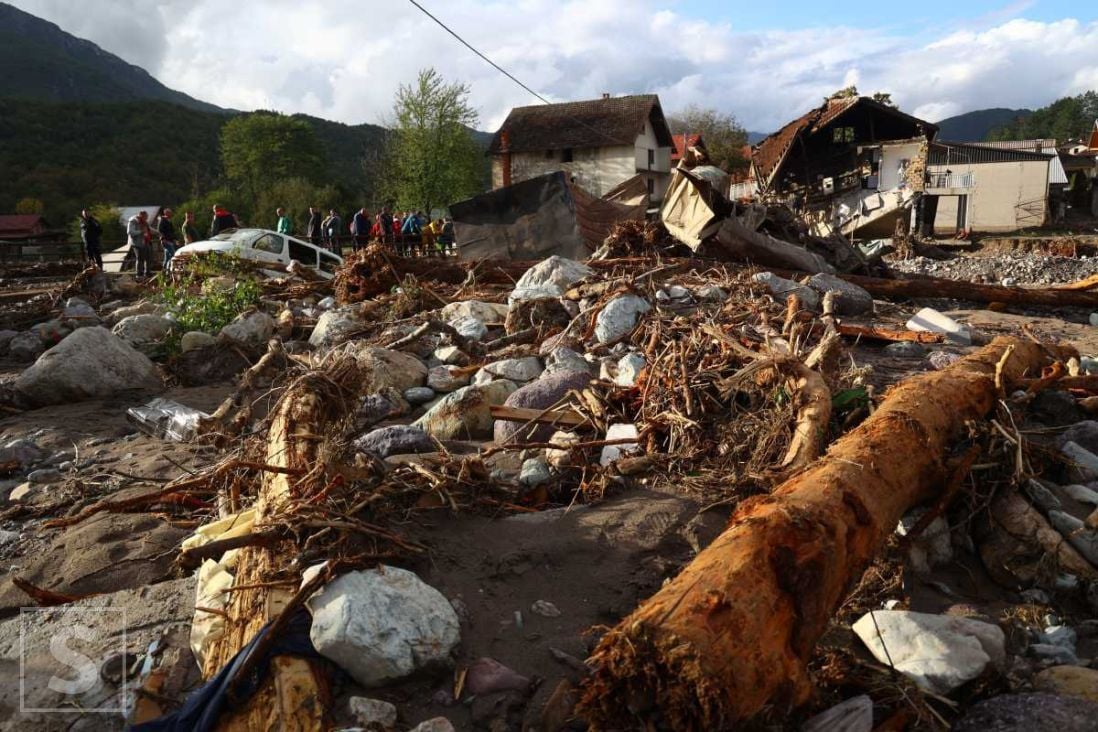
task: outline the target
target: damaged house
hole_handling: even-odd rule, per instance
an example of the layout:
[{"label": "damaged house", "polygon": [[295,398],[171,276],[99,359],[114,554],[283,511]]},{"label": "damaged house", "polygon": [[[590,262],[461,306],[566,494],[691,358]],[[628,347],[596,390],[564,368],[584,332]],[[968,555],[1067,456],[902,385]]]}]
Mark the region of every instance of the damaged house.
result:
[{"label": "damaged house", "polygon": [[899,219],[907,217],[923,191],[928,148],[939,128],[869,97],[835,96],[758,143],[752,157],[752,174],[761,192],[785,201],[809,220],[818,236],[838,231],[847,236],[891,235]]},{"label": "damaged house", "polygon": [[601,99],[555,104],[518,107],[512,110],[490,144],[488,152],[492,159],[492,185],[497,189],[563,170],[572,182],[596,197],[602,197],[630,179],[641,175],[653,203],[661,200],[669,184],[673,141],[657,95],[637,95],[617,97],[603,95]]}]

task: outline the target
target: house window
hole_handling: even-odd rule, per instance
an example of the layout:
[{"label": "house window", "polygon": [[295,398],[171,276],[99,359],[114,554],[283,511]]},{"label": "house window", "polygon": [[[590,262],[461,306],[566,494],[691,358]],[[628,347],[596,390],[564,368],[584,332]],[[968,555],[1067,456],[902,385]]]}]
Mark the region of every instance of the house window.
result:
[{"label": "house window", "polygon": [[653,196],[655,191],[655,182],[653,178],[647,178],[647,188],[649,196]]},{"label": "house window", "polygon": [[654,168],[655,162],[655,151],[652,149],[648,149],[647,152],[648,164],[648,168],[650,169]]},{"label": "house window", "polygon": [[833,129],[833,143],[837,144],[848,143],[852,143],[854,140],[854,127],[837,127]]},{"label": "house window", "polygon": [[562,152],[562,162],[573,162],[573,152],[572,148],[565,148]]}]

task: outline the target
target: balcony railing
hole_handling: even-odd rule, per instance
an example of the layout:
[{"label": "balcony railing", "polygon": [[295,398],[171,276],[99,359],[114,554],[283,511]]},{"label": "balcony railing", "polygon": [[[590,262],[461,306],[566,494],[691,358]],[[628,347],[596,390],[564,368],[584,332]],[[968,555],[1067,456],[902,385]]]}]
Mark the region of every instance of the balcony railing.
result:
[{"label": "balcony railing", "polygon": [[938,173],[929,173],[929,179],[927,187],[933,189],[970,189],[974,187],[974,176],[973,172],[960,173],[944,172]]}]

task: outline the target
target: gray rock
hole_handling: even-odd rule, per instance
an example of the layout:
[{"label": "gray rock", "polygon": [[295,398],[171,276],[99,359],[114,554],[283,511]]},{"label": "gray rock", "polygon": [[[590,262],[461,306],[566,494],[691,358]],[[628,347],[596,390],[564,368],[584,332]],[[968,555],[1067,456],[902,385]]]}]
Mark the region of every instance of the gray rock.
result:
[{"label": "gray rock", "polygon": [[432,388],[419,386],[407,389],[403,392],[403,396],[406,401],[413,405],[419,405],[431,401],[436,397],[436,393]]},{"label": "gray rock", "polygon": [[552,475],[546,461],[540,458],[529,458],[522,463],[519,478],[519,482],[526,487],[533,487],[548,482],[552,479]]},{"label": "gray rock", "polygon": [[549,297],[559,297],[570,287],[580,281],[595,274],[591,268],[573,260],[554,255],[540,262],[529,269],[521,276],[508,298],[508,302]]},{"label": "gray rock", "polygon": [[108,325],[113,325],[128,317],[136,315],[149,314],[162,315],[167,311],[164,306],[144,300],[137,303],[120,307],[112,311],[107,319]]},{"label": "gray rock", "polygon": [[1093,453],[1098,454],[1098,421],[1092,420],[1084,420],[1071,425],[1058,436],[1057,443],[1062,445],[1068,442],[1074,442]]},{"label": "gray rock", "polygon": [[496,379],[506,379],[521,384],[529,382],[539,377],[545,369],[539,359],[535,357],[505,359],[487,364],[474,376],[473,383],[477,385],[488,383]]},{"label": "gray rock", "polygon": [[48,452],[40,448],[31,438],[17,438],[6,443],[0,449],[0,464],[17,462],[24,467],[28,466],[44,458]]},{"label": "gray rock", "polygon": [[253,349],[259,349],[265,347],[275,330],[276,324],[274,319],[266,313],[261,311],[257,311],[242,314],[221,329],[218,339]]},{"label": "gray rock", "polygon": [[504,323],[509,309],[506,304],[489,303],[477,300],[468,300],[449,303],[441,309],[441,319],[448,323],[464,317],[472,317],[486,324],[491,323]]},{"label": "gray rock", "polygon": [[857,285],[848,282],[834,275],[825,273],[818,273],[809,278],[807,285],[819,293],[821,299],[828,291],[834,291],[838,293],[835,304],[836,315],[856,315],[873,312],[873,297],[869,292]]},{"label": "gray rock", "polygon": [[[910,565],[917,574],[924,576],[929,574],[931,569],[950,562],[953,556],[949,525],[943,517],[938,516],[919,534],[909,547],[907,552]],[[919,522],[927,510],[922,508],[917,508],[910,511],[901,518],[896,530],[897,535],[906,536]]]},{"label": "gray rock", "polygon": [[78,401],[109,396],[128,389],[159,390],[163,386],[156,367],[148,358],[102,327],[81,328],[43,355],[15,379],[14,388],[18,395],[29,404],[37,406]]},{"label": "gray rock", "polygon": [[444,364],[449,365],[464,366],[469,364],[471,359],[468,355],[455,346],[442,346],[434,350],[433,356]]},{"label": "gray rock", "polygon": [[180,344],[180,349],[183,353],[212,346],[217,343],[216,337],[201,331],[191,331],[186,333],[181,337]]},{"label": "gray rock", "polygon": [[1079,661],[1074,650],[1057,645],[1042,643],[1033,643],[1027,647],[1028,653],[1034,657],[1045,661],[1049,661],[1055,664],[1066,665],[1078,665]]},{"label": "gray rock", "polygon": [[596,318],[595,335],[598,342],[603,344],[615,341],[628,335],[636,327],[639,317],[643,314],[651,310],[651,305],[644,299],[632,294],[625,294],[615,298],[605,305]]},{"label": "gray rock", "polygon": [[1098,714],[1098,703],[1077,697],[1040,693],[1003,695],[984,700],[970,707],[960,719],[956,720],[952,727],[953,732],[1093,732]]},{"label": "gray rock", "polygon": [[945,694],[982,674],[989,664],[1001,664],[1005,659],[1005,635],[998,626],[970,618],[893,610],[868,612],[853,625],[854,631],[880,663],[889,664],[920,686],[936,693]]},{"label": "gray rock", "polygon": [[381,392],[384,388],[393,388],[400,392],[416,386],[422,386],[426,382],[428,370],[425,364],[417,357],[408,353],[366,345],[359,342],[350,342],[341,348],[354,356],[366,375],[361,389],[365,393]]},{"label": "gray rock", "polygon": [[475,341],[481,340],[487,335],[488,331],[486,324],[476,317],[470,316],[463,316],[456,319],[449,323],[460,335],[467,339]]},{"label": "gray rock", "polygon": [[1084,522],[1073,516],[1063,511],[1048,511],[1048,517],[1049,521],[1055,529],[1067,539],[1068,543],[1092,564],[1098,565],[1098,532],[1086,526]]},{"label": "gray rock", "polygon": [[512,669],[492,658],[482,657],[473,662],[467,669],[466,680],[466,687],[470,693],[477,695],[483,695],[508,691],[522,691],[530,687],[530,679],[517,673]]},{"label": "gray rock", "polygon": [[926,349],[921,343],[910,341],[891,343],[885,346],[883,350],[888,355],[896,358],[911,359],[920,359],[924,357],[926,353]]},{"label": "gray rock", "polygon": [[17,336],[19,335],[19,332],[14,330],[0,330],[0,355],[7,355],[11,341]]},{"label": "gray rock", "polygon": [[89,304],[80,298],[72,297],[66,301],[66,305],[62,312],[61,319],[69,326],[73,328],[84,327],[92,325],[99,325],[100,319],[94,308]]},{"label": "gray rock", "polygon": [[363,452],[369,452],[382,459],[397,454],[412,454],[436,452],[439,448],[438,444],[423,430],[412,426],[402,425],[393,425],[376,429],[356,439],[353,444],[356,449]]},{"label": "gray rock", "polygon": [[1071,650],[1074,654],[1078,636],[1075,630],[1070,627],[1062,625],[1051,625],[1038,634],[1038,641],[1041,643],[1058,646]]},{"label": "gray rock", "polygon": [[459,372],[459,367],[445,364],[429,369],[426,385],[436,392],[448,393],[470,384],[470,374]]},{"label": "gray rock", "polygon": [[41,339],[35,332],[27,331],[14,336],[9,342],[8,347],[8,354],[15,360],[26,362],[33,361],[47,349]]},{"label": "gray rock", "polygon": [[368,729],[377,729],[388,730],[396,726],[397,720],[397,708],[391,703],[382,700],[353,696],[348,699],[348,710],[355,719],[357,723]]},{"label": "gray rock", "polygon": [[364,429],[387,419],[403,416],[410,412],[411,408],[401,393],[391,388],[386,388],[377,393],[371,394],[361,398],[355,413],[355,424],[358,429]]},{"label": "gray rock", "polygon": [[36,334],[47,348],[55,345],[60,342],[72,332],[73,328],[67,325],[61,319],[55,319],[34,325],[30,330]]},{"label": "gray rock", "polygon": [[381,566],[376,569],[347,573],[334,580],[307,602],[313,616],[310,637],[318,652],[344,669],[363,687],[375,687],[405,678],[422,669],[451,664],[450,654],[460,640],[459,620],[451,605],[441,593],[423,582],[414,573],[395,567]]},{"label": "gray rock", "polygon": [[[582,390],[591,380],[591,374],[571,371],[565,371],[545,376],[521,387],[506,399],[505,406],[535,409],[548,409],[565,397],[570,390]],[[518,443],[531,442],[544,442],[552,435],[556,428],[551,425],[528,425],[524,427],[522,422],[499,420],[495,422],[494,439],[499,444],[513,440]],[[522,433],[516,436],[521,427]]]},{"label": "gray rock", "polygon": [[713,285],[708,285],[700,288],[696,291],[695,297],[702,302],[724,302],[728,297],[728,293],[721,287]]},{"label": "gray rock", "polygon": [[796,294],[799,298],[804,309],[811,310],[819,310],[820,304],[819,295],[812,288],[778,276],[770,272],[761,272],[754,275],[754,280],[767,286],[772,295],[779,301],[784,302],[790,294]]},{"label": "gray rock", "polygon": [[516,388],[512,381],[498,380],[486,385],[464,387],[448,394],[434,404],[414,425],[440,440],[486,437],[492,432],[494,420],[491,415],[490,406],[502,404]]},{"label": "gray rock", "polygon": [[130,316],[119,321],[111,330],[113,334],[132,347],[146,354],[151,352],[162,343],[172,329],[173,322],[159,315],[148,314]]},{"label": "gray rock", "polygon": [[937,370],[942,370],[961,360],[962,356],[958,354],[952,353],[945,351],[935,350],[928,357],[928,362],[932,369]]},{"label": "gray rock", "polygon": [[569,348],[559,347],[552,350],[545,358],[545,376],[569,371],[583,373],[591,373],[591,365],[579,353]]},{"label": "gray rock", "polygon": [[450,721],[444,717],[436,717],[421,723],[408,732],[454,732],[455,729]]},{"label": "gray rock", "polygon": [[365,329],[365,324],[359,315],[359,308],[353,307],[327,311],[320,316],[314,329],[309,338],[309,343],[316,348],[331,348],[345,342],[356,332]]},{"label": "gray rock", "polygon": [[1029,405],[1028,418],[1045,426],[1064,427],[1078,422],[1084,419],[1085,414],[1079,406],[1071,393],[1055,389],[1045,389],[1036,393]]},{"label": "gray rock", "polygon": [[31,472],[26,476],[28,481],[34,484],[44,484],[53,483],[61,480],[62,476],[59,470],[50,468],[43,468]]}]

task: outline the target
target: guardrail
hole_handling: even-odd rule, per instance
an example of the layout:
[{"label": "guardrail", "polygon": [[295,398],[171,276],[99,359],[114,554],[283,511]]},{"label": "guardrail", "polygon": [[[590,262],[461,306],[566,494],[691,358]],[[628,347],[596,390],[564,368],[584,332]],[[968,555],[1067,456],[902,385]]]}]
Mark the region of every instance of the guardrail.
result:
[{"label": "guardrail", "polygon": [[79,259],[84,257],[84,247],[82,242],[45,242],[23,241],[0,241],[0,261],[8,262],[17,261],[35,261],[39,262],[56,261],[64,259]]},{"label": "guardrail", "polygon": [[965,173],[953,173],[949,172],[941,173],[929,173],[929,179],[927,184],[927,188],[936,189],[970,189],[974,187],[974,173],[970,171]]}]

